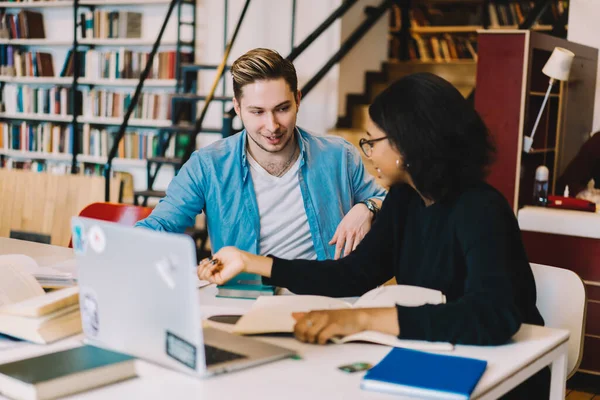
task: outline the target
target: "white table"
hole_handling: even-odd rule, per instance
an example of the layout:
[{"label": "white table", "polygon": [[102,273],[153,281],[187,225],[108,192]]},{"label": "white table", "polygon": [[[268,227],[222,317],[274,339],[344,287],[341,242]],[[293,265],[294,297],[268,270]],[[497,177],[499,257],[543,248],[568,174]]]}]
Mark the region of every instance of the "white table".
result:
[{"label": "white table", "polygon": [[[362,361],[376,364],[387,354],[389,348],[378,345],[356,343],[323,346],[304,344],[291,338],[273,337],[260,339],[296,350],[302,356],[301,360],[287,359],[244,370],[204,379],[198,379],[142,361],[137,361],[139,378],[126,381],[78,394],[71,397],[85,399],[249,399],[368,399],[392,399],[398,396],[360,390],[360,383],[363,373],[348,374],[338,370],[337,366]],[[551,399],[563,400],[565,396],[567,343],[569,335],[568,331],[529,325],[523,325],[510,344],[495,347],[457,346],[451,354],[488,360],[488,367],[473,394],[473,398],[495,399],[506,393],[547,365],[552,365]],[[205,317],[209,315],[242,313],[252,305],[252,300],[221,299],[215,297],[216,287],[210,286],[199,290],[199,300]],[[23,344],[11,349],[0,350],[0,363],[68,348],[80,345],[82,337],[78,336],[46,346]]]}]

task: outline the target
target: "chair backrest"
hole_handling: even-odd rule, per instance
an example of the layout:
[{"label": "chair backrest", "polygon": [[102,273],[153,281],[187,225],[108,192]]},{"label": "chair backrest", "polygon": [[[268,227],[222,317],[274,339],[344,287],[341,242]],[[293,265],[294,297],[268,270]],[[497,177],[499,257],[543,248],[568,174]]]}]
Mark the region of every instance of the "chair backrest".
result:
[{"label": "chair backrest", "polygon": [[587,301],[584,283],[578,275],[570,270],[538,264],[530,263],[535,280],[537,295],[537,307],[545,321],[545,325],[549,327],[570,330],[570,336],[568,347],[567,373],[569,377],[573,375],[580,363],[583,350],[583,338],[585,327],[586,307]]},{"label": "chair backrest", "polygon": [[[149,207],[138,206],[125,204],[113,203],[97,202],[86,206],[79,214],[79,216],[84,217],[107,221],[114,222],[125,225],[132,226],[138,221],[147,217],[151,213],[153,209]],[[72,241],[69,242],[69,247],[72,247]]]}]

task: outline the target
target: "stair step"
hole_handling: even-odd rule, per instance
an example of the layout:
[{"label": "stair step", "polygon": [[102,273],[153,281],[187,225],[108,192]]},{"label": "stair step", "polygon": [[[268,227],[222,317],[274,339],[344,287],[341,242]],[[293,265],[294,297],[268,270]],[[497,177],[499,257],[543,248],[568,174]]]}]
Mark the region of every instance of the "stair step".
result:
[{"label": "stair step", "polygon": [[143,190],[141,191],[136,191],[134,192],[134,196],[138,197],[151,198],[161,198],[165,197],[166,193],[165,191],[149,190]]},{"label": "stair step", "polygon": [[[177,124],[167,127],[161,128],[162,131],[169,132],[194,133],[195,126],[190,124]],[[222,128],[212,127],[206,127],[208,128],[203,127],[200,133],[211,133],[222,134]]]},{"label": "stair step", "polygon": [[[171,97],[172,101],[201,101],[206,100],[208,96],[204,95],[199,95],[190,93],[188,94],[178,94]],[[213,96],[213,101],[227,102],[232,101],[232,97],[228,96]]]},{"label": "stair step", "polygon": [[366,125],[368,118],[368,111],[369,105],[360,104],[362,105],[354,105],[352,113],[352,128],[366,130]]},{"label": "stair step", "polygon": [[180,164],[182,160],[181,158],[158,157],[151,157],[153,158],[148,158],[147,161],[149,163],[155,163],[172,165],[176,166]]},{"label": "stair step", "polygon": [[[210,70],[214,70],[218,69],[219,65],[197,64],[182,63],[180,67],[182,71],[187,72],[193,71]],[[226,67],[225,65],[225,70],[228,70],[232,67],[227,65]]]}]

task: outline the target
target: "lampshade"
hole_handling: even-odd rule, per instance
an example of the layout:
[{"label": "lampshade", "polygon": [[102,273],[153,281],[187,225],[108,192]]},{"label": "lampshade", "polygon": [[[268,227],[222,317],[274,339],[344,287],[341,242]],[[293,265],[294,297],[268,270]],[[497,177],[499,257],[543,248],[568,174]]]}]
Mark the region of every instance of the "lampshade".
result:
[{"label": "lampshade", "polygon": [[551,78],[562,81],[567,81],[569,77],[571,67],[574,57],[574,53],[566,49],[560,47],[556,47],[542,70],[544,74]]}]

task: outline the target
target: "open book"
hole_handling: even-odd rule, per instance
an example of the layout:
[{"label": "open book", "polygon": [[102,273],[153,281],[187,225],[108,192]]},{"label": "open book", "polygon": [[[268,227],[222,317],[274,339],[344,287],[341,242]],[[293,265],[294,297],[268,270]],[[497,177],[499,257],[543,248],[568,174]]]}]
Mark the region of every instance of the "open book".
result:
[{"label": "open book", "polygon": [[7,264],[13,265],[18,264],[26,271],[32,275],[44,288],[60,288],[73,286],[77,284],[77,269],[75,259],[68,260],[49,266],[40,267],[34,259],[28,256],[21,254],[0,255],[0,266]]},{"label": "open book", "polygon": [[59,290],[46,294],[41,286],[23,264],[17,262],[18,257],[2,257],[0,259],[0,333],[33,342],[44,344],[72,335],[81,331],[81,322],[78,301],[78,287]]},{"label": "open book", "polygon": [[[292,316],[292,312],[306,312],[312,310],[393,307],[397,304],[405,306],[418,306],[426,304],[440,304],[445,302],[445,296],[439,291],[431,289],[406,285],[395,285],[393,286],[382,286],[372,290],[363,295],[353,304],[340,299],[322,296],[300,295],[265,297],[259,297],[252,307],[235,325],[233,332],[239,334],[292,333],[296,322]],[[403,340],[399,339],[395,336],[374,331],[366,331],[340,338],[333,339],[334,343],[345,343],[355,341],[363,341],[381,344],[389,346],[428,350],[453,350],[453,345],[449,343]]]}]

